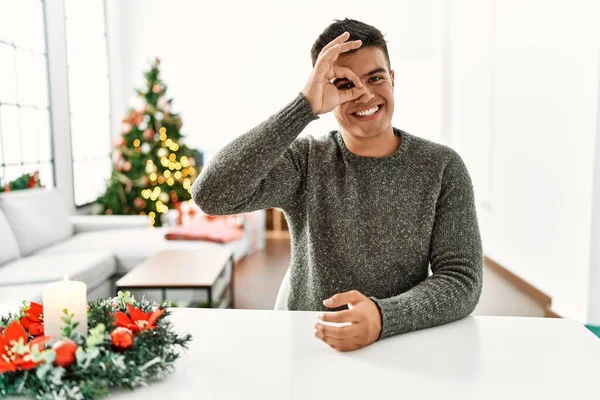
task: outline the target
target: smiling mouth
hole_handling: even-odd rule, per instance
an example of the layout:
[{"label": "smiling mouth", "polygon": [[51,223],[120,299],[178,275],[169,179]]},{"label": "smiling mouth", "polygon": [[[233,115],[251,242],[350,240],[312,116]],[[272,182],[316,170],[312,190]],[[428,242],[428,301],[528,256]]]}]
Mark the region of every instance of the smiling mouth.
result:
[{"label": "smiling mouth", "polygon": [[367,110],[362,111],[353,113],[351,115],[360,120],[371,119],[375,117],[376,115],[380,113],[384,105],[383,104],[379,104]]}]

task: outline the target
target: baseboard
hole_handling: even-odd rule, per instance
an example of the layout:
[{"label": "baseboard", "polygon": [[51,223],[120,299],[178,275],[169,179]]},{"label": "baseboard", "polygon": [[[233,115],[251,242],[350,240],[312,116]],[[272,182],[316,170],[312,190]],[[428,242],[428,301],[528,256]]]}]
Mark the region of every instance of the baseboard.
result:
[{"label": "baseboard", "polygon": [[487,256],[484,256],[484,266],[493,270],[505,279],[519,290],[524,293],[541,306],[545,311],[543,316],[550,318],[563,318],[551,309],[552,304],[552,300],[550,296],[537,288],[517,275],[507,269],[494,260]]},{"label": "baseboard", "polygon": [[268,239],[290,239],[290,235],[288,231],[266,231],[265,234],[265,238]]},{"label": "baseboard", "polygon": [[550,308],[546,308],[544,317],[545,316],[547,318],[562,318],[560,315],[555,312]]}]

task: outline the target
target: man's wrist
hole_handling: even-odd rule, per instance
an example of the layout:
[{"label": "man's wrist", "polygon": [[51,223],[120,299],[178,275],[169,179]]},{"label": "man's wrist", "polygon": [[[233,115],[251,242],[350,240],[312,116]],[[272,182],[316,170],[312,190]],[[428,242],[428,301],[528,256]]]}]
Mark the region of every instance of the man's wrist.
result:
[{"label": "man's wrist", "polygon": [[306,93],[303,91],[300,92],[304,100],[308,105],[311,109],[311,110],[315,116],[318,116],[318,114],[315,110],[313,106],[309,100]]},{"label": "man's wrist", "polygon": [[369,298],[376,306],[379,313],[380,323],[380,330],[378,336],[376,340],[379,340],[383,331],[383,313],[380,307],[380,306],[374,297],[369,297]]}]

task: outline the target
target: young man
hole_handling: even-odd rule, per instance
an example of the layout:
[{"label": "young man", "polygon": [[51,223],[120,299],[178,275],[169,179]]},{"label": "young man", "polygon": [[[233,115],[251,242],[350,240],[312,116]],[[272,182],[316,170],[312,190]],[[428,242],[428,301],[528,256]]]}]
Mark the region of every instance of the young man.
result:
[{"label": "young man", "polygon": [[[291,103],[259,125],[227,145],[202,172],[193,186],[193,198],[202,210],[210,214],[233,214],[274,207],[283,209],[290,227],[292,255],[290,270],[291,287],[288,302],[289,310],[336,311],[320,316],[324,321],[353,323],[338,328],[317,323],[315,335],[333,348],[343,351],[359,349],[388,336],[439,325],[468,316],[478,303],[482,287],[482,249],[470,177],[459,155],[447,147],[414,136],[391,126],[394,107],[394,73],[391,69],[386,43],[380,31],[362,22],[346,19],[332,24],[319,36],[312,49],[313,70],[305,87]],[[310,122],[332,110],[341,128],[318,139],[297,137]],[[433,273],[428,278],[428,265]]]}]

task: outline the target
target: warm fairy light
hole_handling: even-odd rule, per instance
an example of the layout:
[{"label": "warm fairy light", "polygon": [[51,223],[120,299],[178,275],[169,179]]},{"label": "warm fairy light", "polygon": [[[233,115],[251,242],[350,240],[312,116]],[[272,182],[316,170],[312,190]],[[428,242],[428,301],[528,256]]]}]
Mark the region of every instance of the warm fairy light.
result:
[{"label": "warm fairy light", "polygon": [[165,179],[165,177],[161,175],[161,176],[158,177],[158,183],[160,184],[164,183]]},{"label": "warm fairy light", "polygon": [[172,177],[167,179],[167,183],[169,186],[173,186],[175,182],[173,178]]},{"label": "warm fairy light", "polygon": [[142,193],[141,192],[143,198],[148,199],[150,197],[151,191],[147,189],[145,190],[143,190]]},{"label": "warm fairy light", "polygon": [[176,162],[175,167],[176,170],[180,170],[182,168],[182,164],[180,162]]},{"label": "warm fairy light", "polygon": [[139,147],[140,145],[140,141],[139,139],[135,139],[133,142],[134,147]]},{"label": "warm fairy light", "polygon": [[146,161],[146,165],[153,165],[153,161],[149,159],[149,160]]},{"label": "warm fairy light", "polygon": [[159,213],[165,213],[168,211],[168,207],[165,205],[164,205],[160,200],[155,203],[156,208]]},{"label": "warm fairy light", "polygon": [[182,176],[182,173],[180,171],[176,171],[174,175],[175,179],[180,180]]},{"label": "warm fairy light", "polygon": [[183,177],[187,176],[188,175],[188,171],[187,169],[183,169],[182,173]]},{"label": "warm fairy light", "polygon": [[162,133],[164,134],[160,134],[160,139],[161,141],[165,141],[167,138],[166,134]]},{"label": "warm fairy light", "polygon": [[165,178],[169,178],[171,176],[171,172],[169,170],[165,170],[164,172],[164,176]]},{"label": "warm fairy light", "polygon": [[162,135],[166,134],[166,129],[165,127],[161,127],[159,130],[159,133]]},{"label": "warm fairy light", "polygon": [[191,166],[189,173],[190,175],[194,175],[195,173],[195,169],[192,167]]},{"label": "warm fairy light", "polygon": [[161,192],[160,188],[158,187],[159,186],[155,187],[151,194],[150,198],[152,201],[156,201],[156,200],[159,196]]},{"label": "warm fairy light", "polygon": [[175,163],[171,161],[170,163],[169,161],[168,168],[171,170],[175,169]]},{"label": "warm fairy light", "polygon": [[157,178],[157,174],[153,172],[153,173],[150,174],[150,180],[155,181]]},{"label": "warm fairy light", "polygon": [[167,139],[165,142],[165,145],[168,147],[170,147],[172,143],[173,143],[171,139]]},{"label": "warm fairy light", "polygon": [[169,160],[174,161],[176,160],[176,154],[172,153],[170,154],[169,155]]},{"label": "warm fairy light", "polygon": [[166,157],[162,157],[161,160],[161,164],[163,167],[167,167],[170,163],[168,159]]},{"label": "warm fairy light", "polygon": [[170,149],[173,151],[177,151],[179,149],[179,145],[177,143],[173,143],[171,147],[170,145]]},{"label": "warm fairy light", "polygon": [[180,160],[181,163],[183,167],[187,167],[189,166],[189,162],[186,156],[182,156]]},{"label": "warm fairy light", "polygon": [[155,218],[155,213],[152,211],[150,211],[148,215],[149,215],[150,218]]}]

